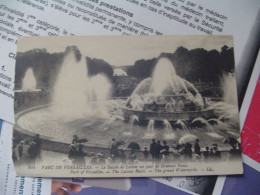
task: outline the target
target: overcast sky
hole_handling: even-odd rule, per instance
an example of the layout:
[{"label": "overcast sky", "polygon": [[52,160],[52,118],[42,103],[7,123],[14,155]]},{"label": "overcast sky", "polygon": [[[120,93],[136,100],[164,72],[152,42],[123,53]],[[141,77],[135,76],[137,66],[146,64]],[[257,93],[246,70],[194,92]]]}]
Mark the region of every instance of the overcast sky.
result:
[{"label": "overcast sky", "polygon": [[193,36],[178,36],[88,36],[54,37],[19,37],[18,42],[18,52],[23,52],[37,48],[46,48],[49,53],[60,52],[64,52],[66,47],[72,45],[77,46],[82,54],[89,57],[94,58],[102,59],[115,66],[129,65],[133,65],[136,60],[143,59],[150,59],[159,56],[161,52],[173,53],[180,45],[188,49],[203,48],[207,50],[217,49],[219,52],[223,44],[233,48],[233,41],[232,36],[201,36],[197,35]]}]

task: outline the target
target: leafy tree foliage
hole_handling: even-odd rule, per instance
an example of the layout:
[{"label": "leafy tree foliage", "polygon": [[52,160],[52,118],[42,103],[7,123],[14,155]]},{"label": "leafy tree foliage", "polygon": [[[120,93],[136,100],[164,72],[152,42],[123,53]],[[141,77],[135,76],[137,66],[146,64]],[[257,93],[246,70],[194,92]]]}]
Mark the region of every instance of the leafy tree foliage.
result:
[{"label": "leafy tree foliage", "polygon": [[86,57],[87,64],[88,68],[88,72],[89,76],[91,76],[95,75],[99,73],[102,73],[110,77],[114,76],[113,75],[113,69],[110,65],[110,64],[105,61],[101,59],[95,59],[97,58],[92,59],[88,57]]},{"label": "leafy tree foliage", "polygon": [[[17,89],[21,89],[22,81],[28,69],[32,67],[37,83],[37,88],[45,89],[53,87],[65,56],[72,52],[74,53],[77,61],[79,61],[82,57],[82,56],[79,50],[76,46],[68,46],[65,50],[65,52],[57,53],[51,53],[53,54],[48,53],[46,49],[34,49],[26,52],[18,53],[16,59],[16,64],[15,87]],[[103,60],[96,59],[92,59],[86,56],[86,66],[88,66],[88,75],[94,75],[100,73],[102,73],[110,77],[113,75],[113,69],[108,63]]]},{"label": "leafy tree foliage", "polygon": [[228,46],[224,45],[220,52],[216,50],[212,50],[208,51],[202,48],[200,48],[189,50],[183,47],[178,47],[174,53],[162,53],[158,58],[154,58],[150,60],[140,60],[136,61],[134,65],[128,68],[127,72],[129,76],[131,76],[143,79],[149,77],[150,77],[156,63],[160,57],[167,57],[172,62],[177,74],[182,77],[192,82],[197,81],[210,82],[215,83],[219,83],[222,76],[224,72],[234,72],[234,63],[233,48],[229,48]]}]

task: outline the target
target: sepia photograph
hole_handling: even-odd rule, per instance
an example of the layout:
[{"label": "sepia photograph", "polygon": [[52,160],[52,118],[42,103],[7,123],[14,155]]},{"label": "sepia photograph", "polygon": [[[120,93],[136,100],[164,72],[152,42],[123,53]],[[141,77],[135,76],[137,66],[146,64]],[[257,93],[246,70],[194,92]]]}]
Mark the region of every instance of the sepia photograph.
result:
[{"label": "sepia photograph", "polygon": [[21,176],[52,177],[144,177],[214,175],[243,174],[242,164],[239,119],[236,84],[233,40],[232,36],[202,36],[196,35],[190,36],[165,36],[104,36],[40,37],[19,37],[16,60],[15,77],[15,99],[14,103],[15,121],[13,136],[13,159],[17,174]]}]

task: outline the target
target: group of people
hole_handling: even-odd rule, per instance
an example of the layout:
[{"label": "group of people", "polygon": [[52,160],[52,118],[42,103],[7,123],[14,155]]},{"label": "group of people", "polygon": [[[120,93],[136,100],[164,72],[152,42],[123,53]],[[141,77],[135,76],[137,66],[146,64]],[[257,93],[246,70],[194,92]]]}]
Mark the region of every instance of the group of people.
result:
[{"label": "group of people", "polygon": [[[152,139],[152,143],[150,145],[150,150],[145,146],[142,152],[144,161],[150,161],[149,155],[151,156],[151,160],[156,163],[165,162],[169,162],[173,159],[176,161],[200,161],[204,159],[203,161],[207,162],[212,161],[217,161],[221,159],[221,153],[216,143],[212,144],[211,148],[207,146],[202,152],[199,142],[198,138],[193,145],[189,142],[182,144],[178,144],[173,147],[173,151],[169,152],[170,147],[164,139],[161,145],[161,141],[159,140]],[[136,150],[132,149],[129,156],[126,156],[124,150],[118,148],[119,146],[117,141],[113,138],[111,143],[109,147],[110,151],[110,158],[112,162],[118,162],[125,163],[126,161],[133,162],[137,160]],[[172,158],[170,157],[170,153],[172,153]]]},{"label": "group of people", "polygon": [[218,148],[217,144],[214,144],[210,147],[206,146],[206,148],[204,149],[206,149],[203,153],[204,157],[204,161],[206,162],[210,161],[214,161],[218,160],[217,161],[221,159],[221,153]]},{"label": "group of people", "polygon": [[[176,161],[185,161],[212,162],[221,160],[221,152],[218,146],[215,142],[210,146],[206,146],[205,149],[201,149],[200,144],[200,140],[198,139],[192,144],[188,142],[180,144],[173,145],[171,152],[169,151],[170,147],[165,140],[163,141],[152,139],[152,141],[150,144],[150,148],[144,146],[143,150],[140,148],[128,145],[129,150],[124,150],[118,146],[125,145],[125,141],[119,141],[114,138],[113,137],[108,147],[109,153],[102,151],[96,153],[92,152],[88,154],[83,151],[82,138],[81,140],[76,136],[74,136],[72,143],[70,146],[69,154],[68,156],[74,164],[85,164],[85,157],[90,157],[90,164],[96,164],[131,163],[136,163],[139,161],[151,162],[156,163]],[[229,160],[240,155],[240,150],[235,148],[238,145],[232,144],[234,147],[230,151]],[[137,150],[141,150],[137,154],[136,152]],[[138,146],[140,144],[134,143]]]},{"label": "group of people", "polygon": [[182,160],[186,161],[184,160],[193,161],[191,160],[199,161],[203,159],[204,162],[215,161],[217,161],[221,159],[221,153],[219,149],[217,144],[215,143],[210,147],[206,146],[205,151],[202,151],[199,143],[199,139],[196,139],[193,150],[192,152],[192,144],[188,142],[184,144],[178,144],[174,147],[174,151],[173,154],[175,159],[181,160],[181,155],[184,155]]},{"label": "group of people", "polygon": [[89,156],[91,158],[90,163],[91,164],[97,165],[98,164],[106,164],[106,163],[108,159],[106,157],[104,152],[101,152],[96,154],[93,152],[91,152]]},{"label": "group of people", "polygon": [[20,164],[28,163],[29,164],[34,164],[37,159],[40,159],[41,145],[41,140],[39,134],[36,134],[35,136],[31,138],[26,140],[22,140],[17,143],[14,139],[13,144],[13,158],[14,162],[16,162]]},{"label": "group of people", "polygon": [[108,148],[110,152],[109,155],[102,151],[96,153],[92,151],[88,153],[84,151],[84,146],[83,142],[87,141],[83,139],[79,139],[76,135],[74,135],[68,154],[68,158],[70,159],[73,164],[85,164],[86,160],[91,164],[107,164],[122,163],[124,164],[128,162],[134,162],[136,159],[136,155],[134,150],[131,150],[131,152],[129,156],[126,155],[124,150],[122,149],[117,148],[124,143],[117,141],[113,138]]},{"label": "group of people", "polygon": [[77,135],[74,135],[73,138],[72,143],[70,145],[69,154],[68,152],[68,157],[72,162],[74,164],[85,164],[85,158],[86,154],[83,150],[83,145],[82,143],[87,141],[86,139],[82,140],[84,139],[79,139]]},{"label": "group of people", "polygon": [[[168,161],[169,155],[169,146],[168,146],[166,141],[163,141],[163,145],[162,146],[159,139],[156,143],[155,139],[152,139],[152,143],[150,145],[150,153],[152,157],[152,161],[155,162],[161,162],[161,160]],[[144,150],[145,159],[149,158],[148,157],[148,155],[147,152],[145,156],[145,152]]]},{"label": "group of people", "polygon": [[[195,161],[199,161],[203,160],[204,162],[208,162],[212,161],[213,162],[220,161],[222,157],[221,156],[221,152],[219,149],[218,145],[215,143],[214,142],[211,146],[207,146],[206,145],[205,150],[202,151],[200,146],[199,143],[199,139],[197,139],[194,145],[194,149],[192,152],[192,144],[188,143],[180,145],[180,144],[174,147],[174,148],[176,152],[175,153],[173,152],[175,159],[180,159],[180,156],[183,155],[183,160],[192,160],[192,155]],[[241,157],[241,148],[239,148],[239,143],[233,144],[231,142],[230,146],[233,147],[228,151],[228,154],[226,158],[229,160],[236,160],[236,159]]]},{"label": "group of people", "polygon": [[[120,145],[120,141],[116,141],[116,140],[117,139],[113,138],[109,146],[110,152],[110,157],[112,160],[112,162],[119,162],[124,163],[128,162],[130,163],[134,163],[142,159],[137,159],[137,156],[136,151],[140,149],[140,148],[132,146],[133,147],[128,147],[131,149],[129,154],[128,156],[126,155],[124,150],[122,149],[118,149],[119,146],[123,144],[121,143]],[[149,161],[149,153],[152,157],[153,162],[161,162],[161,160],[166,161],[168,161],[169,151],[169,146],[168,146],[166,141],[163,141],[163,142],[162,146],[159,139],[156,143],[155,139],[153,139],[151,144],[150,146],[150,150],[149,152],[147,147],[144,147],[143,152],[142,150],[144,162],[145,161]]]},{"label": "group of people", "polygon": [[120,145],[124,145],[126,143],[122,141],[118,141],[114,138],[113,137],[109,145],[110,155],[109,161],[111,161],[113,163],[117,162],[124,163],[128,160],[132,162],[136,160],[136,155],[134,150],[131,150],[131,152],[129,156],[126,155],[124,150],[119,148]]}]

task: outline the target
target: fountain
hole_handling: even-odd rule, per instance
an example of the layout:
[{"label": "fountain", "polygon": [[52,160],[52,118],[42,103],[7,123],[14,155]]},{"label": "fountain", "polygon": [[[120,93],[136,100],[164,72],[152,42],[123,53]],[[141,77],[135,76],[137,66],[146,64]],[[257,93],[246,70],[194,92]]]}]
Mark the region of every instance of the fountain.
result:
[{"label": "fountain", "polygon": [[208,122],[208,123],[212,125],[217,125],[221,122],[217,119],[213,118],[206,121]]},{"label": "fountain", "polygon": [[133,135],[133,131],[132,133],[133,128],[132,130],[134,122],[139,120],[137,116],[135,115],[134,114],[131,118],[130,123],[130,127],[128,132],[124,132],[124,135],[129,135],[127,136],[132,135]]},{"label": "fountain", "polygon": [[29,68],[26,72],[23,80],[22,91],[32,91],[36,90],[36,81],[32,68]]},{"label": "fountain", "polygon": [[[180,120],[176,120],[178,121],[174,124],[178,125],[178,127],[179,127],[186,132],[189,133],[189,131],[186,125],[183,121],[179,119]],[[178,131],[178,128],[177,129]]]},{"label": "fountain", "polygon": [[171,134],[172,133],[172,129],[171,125],[168,120],[165,119],[163,122],[164,122],[164,129],[165,129],[167,134]]},{"label": "fountain", "polygon": [[200,127],[204,127],[204,126],[208,128],[210,126],[208,122],[208,121],[201,117],[199,117],[195,119],[191,122],[191,126],[192,125]]},{"label": "fountain", "polygon": [[[220,136],[227,136],[237,129],[238,123],[235,119],[235,109],[230,109],[229,105],[221,102],[209,102],[209,106],[204,104],[203,98],[192,84],[177,75],[170,61],[164,58],[160,59],[154,69],[152,76],[141,81],[127,100],[110,98],[112,86],[108,79],[102,74],[98,74],[94,76],[89,76],[87,66],[84,58],[76,59],[74,52],[69,52],[65,57],[54,85],[50,87],[49,91],[53,91],[51,100],[43,105],[39,106],[39,104],[31,105],[20,112],[16,113],[16,122],[15,130],[28,133],[37,133],[46,139],[53,140],[58,143],[65,143],[70,144],[72,138],[75,134],[79,137],[85,137],[90,141],[87,146],[97,145],[101,148],[107,148],[112,138],[125,141],[127,143],[134,141],[138,143],[143,147],[148,146],[152,138],[159,140],[167,140],[167,143],[172,144],[185,135],[193,134],[201,140],[201,146],[209,145],[212,139],[202,139],[202,135],[211,137],[215,136],[214,140],[220,140]],[[208,125],[215,123],[212,127],[220,130],[214,135],[207,134],[206,126],[190,129],[192,121],[200,117],[208,121]],[[226,117],[224,126],[222,121],[215,122],[222,115]],[[179,127],[179,131],[174,131],[175,125]],[[216,142],[221,146],[221,141]],[[39,99],[34,101],[39,103]]]},{"label": "fountain", "polygon": [[171,121],[185,120],[190,121],[198,117],[202,117],[207,119],[214,115],[214,110],[208,107],[203,99],[201,95],[197,90],[191,83],[177,75],[173,66],[170,60],[166,58],[160,58],[157,63],[154,69],[152,76],[143,80],[136,88],[129,99],[124,107],[122,107],[123,113],[124,113],[125,121],[128,121],[132,115],[137,115],[140,121],[150,121],[148,120],[162,121],[166,120]]},{"label": "fountain", "polygon": [[175,133],[174,135],[173,130],[169,121],[165,119],[163,122],[164,124],[164,128],[166,132],[164,135],[164,139],[174,139],[175,137]]},{"label": "fountain", "polygon": [[73,52],[69,52],[65,58],[62,65],[61,69],[57,77],[58,78],[53,88],[53,91],[52,104],[56,106],[74,106],[81,107],[82,105],[86,105],[88,101],[88,97],[87,96],[89,92],[89,79],[87,76],[87,71],[85,59],[77,60],[74,53]]},{"label": "fountain", "polygon": [[147,131],[148,134],[154,134],[154,120],[150,120],[148,124]]},{"label": "fountain", "polygon": [[16,91],[14,92],[23,93],[36,92],[36,93],[42,90],[36,88],[37,86],[37,84],[34,73],[32,68],[28,68],[26,72],[22,82],[21,89],[14,90]]},{"label": "fountain", "polygon": [[150,139],[154,137],[155,136],[154,125],[154,120],[150,120],[148,124],[146,133],[145,134],[144,139]]},{"label": "fountain", "polygon": [[[52,135],[60,135],[67,136],[71,133],[75,132],[84,128],[94,127],[96,125],[100,126],[96,129],[104,132],[112,122],[109,117],[110,117],[109,108],[104,105],[106,100],[110,98],[111,89],[112,87],[111,83],[106,76],[102,74],[98,74],[92,77],[88,76],[88,71],[86,62],[84,57],[82,56],[80,60],[77,59],[74,52],[70,51],[65,56],[55,83],[53,87],[53,92],[51,100],[48,104],[33,107],[16,114],[17,125],[16,129],[22,129],[49,136]],[[28,69],[29,73],[25,75],[33,75],[32,70]],[[99,123],[102,118],[103,124]],[[27,76],[25,76],[24,82],[26,81]],[[69,131],[64,133],[67,129]]]},{"label": "fountain", "polygon": [[135,115],[133,115],[130,123],[130,132],[132,132],[132,127],[134,122],[139,120],[137,116]]},{"label": "fountain", "polygon": [[94,101],[103,101],[110,97],[111,85],[110,81],[103,74],[99,74],[92,77],[88,77],[88,71],[85,58],[83,57],[78,61],[75,56],[74,52],[69,52],[65,58],[57,80],[54,86],[54,90],[52,101],[53,106],[70,106],[83,107]]},{"label": "fountain", "polygon": [[37,84],[35,76],[32,68],[28,68],[25,73],[25,75],[22,81],[21,89],[16,89],[15,91],[15,95],[14,108],[15,112],[19,106],[22,106],[24,108],[29,108],[33,105],[35,105],[39,104],[36,97],[40,97],[43,96],[41,89],[37,89]]},{"label": "fountain", "polygon": [[222,79],[221,86],[223,90],[224,94],[224,102],[237,106],[238,105],[237,98],[237,88],[233,86],[236,86],[236,81],[234,73],[230,73],[228,74],[224,74]]},{"label": "fountain", "polygon": [[191,124],[192,125],[198,126],[201,127],[205,127],[207,131],[206,134],[211,137],[215,139],[219,139],[219,140],[223,139],[223,136],[219,135],[217,132],[213,131],[213,129],[209,122],[208,121],[218,121],[216,120],[211,119],[207,121],[203,118],[199,117],[199,118],[194,119]]}]

